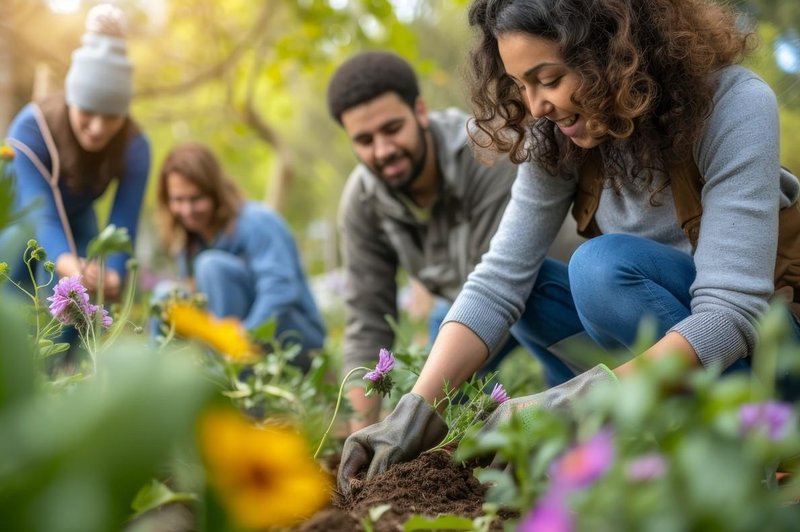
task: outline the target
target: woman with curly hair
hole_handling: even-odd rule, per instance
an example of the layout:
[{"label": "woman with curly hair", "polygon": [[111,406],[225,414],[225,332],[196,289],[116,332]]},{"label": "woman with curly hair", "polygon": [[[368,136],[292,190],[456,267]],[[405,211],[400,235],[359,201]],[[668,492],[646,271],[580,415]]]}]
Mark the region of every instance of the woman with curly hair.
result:
[{"label": "woman with curly hair", "polygon": [[[800,339],[800,213],[796,206],[800,188],[796,177],[780,167],[778,113],[775,95],[754,73],[737,64],[750,48],[751,35],[737,27],[735,15],[711,0],[474,0],[469,13],[470,24],[478,29],[480,40],[471,56],[476,144],[508,154],[520,167],[509,206],[491,246],[451,309],[417,383],[385,421],[352,435],[345,444],[339,478],[340,489],[348,491],[349,479],[365,466],[371,476],[393,463],[412,458],[442,437],[446,427],[431,404],[443,397],[443,383],[456,387],[474,373],[516,320],[525,320],[550,343],[572,326],[604,348],[618,352],[632,349],[641,319],[646,316],[655,324],[659,340],[642,353],[632,353],[612,371],[597,360],[564,360],[579,374],[568,382],[539,394],[506,401],[486,422],[490,429],[525,407],[564,408],[576,396],[597,383],[613,381],[635,370],[636,359],[677,355],[692,365],[726,370],[747,366],[757,340],[754,323],[765,313],[773,296],[788,297],[794,334]],[[579,247],[567,266],[545,257],[545,251],[571,209],[582,235],[592,238]],[[558,316],[536,313],[546,298],[559,298],[569,310]]]}]

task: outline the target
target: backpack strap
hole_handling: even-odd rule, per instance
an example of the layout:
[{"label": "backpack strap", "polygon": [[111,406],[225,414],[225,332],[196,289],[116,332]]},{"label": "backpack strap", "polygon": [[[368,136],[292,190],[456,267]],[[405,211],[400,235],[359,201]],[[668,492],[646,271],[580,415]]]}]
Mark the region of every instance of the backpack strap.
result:
[{"label": "backpack strap", "polygon": [[60,158],[51,132],[37,103],[32,103],[33,114],[41,133],[51,159],[52,171],[48,169],[31,148],[16,138],[6,138],[7,143],[16,149],[25,154],[47,182],[51,189],[61,224],[66,236],[70,252],[77,256],[77,248],[64,205],[62,194],[58,186],[60,174]]},{"label": "backpack strap", "polygon": [[602,192],[603,176],[601,171],[602,161],[598,150],[594,149],[588,152],[579,170],[578,189],[573,203],[572,214],[577,223],[577,233],[586,238],[592,238],[602,234],[595,220],[595,214],[599,205],[600,196]]},{"label": "backpack strap", "polygon": [[693,251],[697,246],[701,220],[703,212],[701,197],[701,192],[703,184],[703,180],[697,167],[693,160],[689,159],[668,168],[668,172],[677,219],[684,233],[690,241]]}]

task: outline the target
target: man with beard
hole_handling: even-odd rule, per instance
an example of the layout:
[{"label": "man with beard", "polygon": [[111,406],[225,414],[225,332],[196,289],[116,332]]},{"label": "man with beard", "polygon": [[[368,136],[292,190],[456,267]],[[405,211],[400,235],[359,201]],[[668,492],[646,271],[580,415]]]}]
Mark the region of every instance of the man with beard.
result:
[{"label": "man with beard", "polygon": [[[467,125],[469,116],[457,109],[429,113],[419,91],[415,72],[405,60],[393,53],[373,51],[351,57],[336,70],[329,84],[327,97],[330,114],[346,131],[359,164],[349,176],[341,199],[339,215],[346,269],[346,325],[344,341],[343,376],[356,367],[373,365],[380,347],[391,348],[395,336],[385,316],[397,317],[397,273],[400,266],[433,294],[451,303],[486,250],[506,207],[517,168],[504,158],[487,167],[476,160],[469,144]],[[561,383],[575,375],[548,348],[526,341],[525,331],[512,329],[513,336],[491,361],[494,365],[517,345],[515,338],[536,354],[542,364],[548,385]],[[356,414],[349,427],[353,431],[376,422],[380,411],[380,397],[365,397],[363,387],[354,387],[347,393]]]}]

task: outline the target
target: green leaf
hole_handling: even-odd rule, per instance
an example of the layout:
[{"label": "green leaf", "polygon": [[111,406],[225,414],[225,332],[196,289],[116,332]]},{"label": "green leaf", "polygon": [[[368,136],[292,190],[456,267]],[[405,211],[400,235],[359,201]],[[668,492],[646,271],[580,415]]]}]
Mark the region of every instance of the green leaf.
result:
[{"label": "green leaf", "polygon": [[87,249],[87,258],[91,259],[105,257],[111,254],[123,252],[132,254],[133,248],[126,228],[118,228],[114,225],[110,224],[100,232],[100,234],[89,242]]},{"label": "green leaf", "polygon": [[134,499],[131,506],[135,513],[133,517],[138,517],[149,511],[170,503],[179,502],[185,502],[197,500],[198,498],[195,494],[184,492],[174,492],[160,481],[153,479],[150,483],[141,488]]},{"label": "green leaf", "polygon": [[518,491],[513,478],[510,473],[493,468],[489,468],[481,470],[476,470],[475,475],[482,484],[488,484],[489,486],[486,496],[487,502],[503,505],[508,505],[515,500],[518,495]]},{"label": "green leaf", "polygon": [[473,521],[468,518],[451,515],[444,515],[434,518],[430,518],[419,515],[412,515],[404,524],[404,532],[418,531],[441,530],[473,530]]},{"label": "green leaf", "polygon": [[[3,408],[32,396],[35,391],[35,367],[34,360],[31,354],[31,346],[27,333],[27,327],[14,303],[11,298],[7,297],[0,304],[0,337],[3,343],[3,347],[0,358],[0,413]],[[6,433],[4,438],[14,438]]]},{"label": "green leaf", "polygon": [[70,344],[64,342],[54,343],[53,341],[43,337],[39,342],[39,358],[42,359],[64,352],[70,349]]},{"label": "green leaf", "polygon": [[275,319],[271,318],[252,329],[249,333],[252,339],[256,341],[256,342],[267,343],[271,342],[275,337],[277,327],[277,323]]}]

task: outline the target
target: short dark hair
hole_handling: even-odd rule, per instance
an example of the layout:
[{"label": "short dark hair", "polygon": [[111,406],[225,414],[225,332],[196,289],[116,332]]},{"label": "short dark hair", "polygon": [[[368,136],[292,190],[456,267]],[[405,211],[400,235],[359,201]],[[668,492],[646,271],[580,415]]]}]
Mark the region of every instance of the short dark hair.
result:
[{"label": "short dark hair", "polygon": [[419,94],[419,88],[415,72],[406,60],[394,53],[382,51],[370,51],[357,54],[340,65],[329,82],[327,93],[328,108],[332,117],[341,125],[342,113],[356,106],[371,100],[388,92],[394,92],[413,109]]}]

